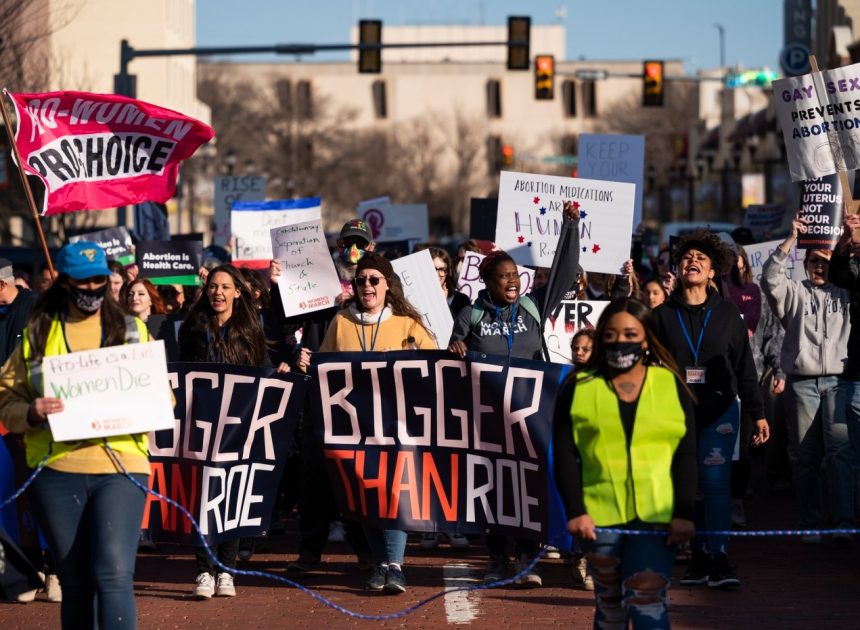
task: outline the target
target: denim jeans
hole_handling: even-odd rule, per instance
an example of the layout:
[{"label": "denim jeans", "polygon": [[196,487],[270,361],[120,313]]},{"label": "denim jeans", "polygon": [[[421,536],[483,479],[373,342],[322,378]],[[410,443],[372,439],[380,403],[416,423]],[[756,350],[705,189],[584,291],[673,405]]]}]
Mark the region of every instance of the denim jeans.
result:
[{"label": "denim jeans", "polygon": [[[595,613],[594,628],[626,630],[631,622],[634,629],[642,628],[652,630],[669,628],[668,609],[668,592],[677,546],[667,544],[666,536],[649,535],[633,536],[598,532],[596,541],[582,541],[582,547],[589,565],[595,588]],[[637,520],[626,525],[630,529],[667,529],[666,526],[648,524]]]},{"label": "denim jeans", "polygon": [[[728,531],[731,526],[731,503],[730,480],[732,459],[740,423],[738,405],[732,402],[720,418],[705,426],[697,428],[698,494],[695,505],[695,525],[697,531]],[[693,546],[702,548],[711,556],[719,552],[727,553],[728,535],[715,535],[697,536]]]},{"label": "denim jeans", "polygon": [[838,391],[847,389],[836,376],[814,377],[787,376],[786,394],[788,449],[800,510],[800,527],[813,528],[822,526],[821,467],[823,461],[825,465],[832,524],[837,527],[853,528],[853,470],[845,409],[846,405],[845,394]]},{"label": "denim jeans", "polygon": [[384,530],[365,527],[364,531],[375,563],[394,563],[402,565],[404,561],[405,549],[407,538],[407,532],[402,530],[386,529]]},{"label": "denim jeans", "polygon": [[[133,578],[137,548],[146,494],[122,474],[104,474],[92,475],[61,472],[46,468],[35,478],[30,490],[33,507],[55,561],[63,593],[60,622],[65,630],[78,629],[136,627],[136,611],[133,588]],[[136,474],[134,478],[146,487],[148,475]]]}]

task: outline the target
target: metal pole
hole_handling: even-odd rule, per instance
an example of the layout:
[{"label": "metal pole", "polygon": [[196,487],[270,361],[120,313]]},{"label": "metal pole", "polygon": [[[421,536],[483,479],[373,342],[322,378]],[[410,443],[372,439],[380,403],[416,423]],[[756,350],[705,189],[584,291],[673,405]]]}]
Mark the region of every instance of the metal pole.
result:
[{"label": "metal pole", "polygon": [[720,52],[720,67],[724,69],[726,65],[725,54],[725,29],[723,25],[719,23],[715,23],[714,25],[718,30],[719,34]]}]

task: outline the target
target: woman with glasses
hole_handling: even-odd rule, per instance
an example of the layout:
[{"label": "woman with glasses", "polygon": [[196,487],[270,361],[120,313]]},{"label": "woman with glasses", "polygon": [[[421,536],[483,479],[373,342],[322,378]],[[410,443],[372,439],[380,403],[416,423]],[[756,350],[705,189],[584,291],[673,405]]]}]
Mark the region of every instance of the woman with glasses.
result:
[{"label": "woman with glasses", "polygon": [[[423,322],[421,316],[403,295],[402,288],[390,262],[381,255],[368,251],[357,263],[354,280],[354,295],[345,302],[344,307],[333,319],[318,352],[377,352],[406,349],[437,349],[437,344]],[[368,590],[395,595],[407,591],[403,568],[407,531],[364,527],[365,533],[376,565],[366,585]],[[303,347],[298,360],[298,367],[304,371],[309,367],[312,353]]]},{"label": "woman with glasses", "polygon": [[458,291],[457,284],[451,259],[446,250],[438,247],[429,247],[438,279],[452,315],[455,318],[462,308],[470,303],[469,297],[465,294]]}]

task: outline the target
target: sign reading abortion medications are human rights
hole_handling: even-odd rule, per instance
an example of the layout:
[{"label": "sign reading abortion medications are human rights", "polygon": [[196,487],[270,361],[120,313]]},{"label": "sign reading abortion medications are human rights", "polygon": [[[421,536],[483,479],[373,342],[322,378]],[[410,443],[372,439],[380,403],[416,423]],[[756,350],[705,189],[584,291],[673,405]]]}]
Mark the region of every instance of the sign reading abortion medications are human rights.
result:
[{"label": "sign reading abortion medications are human rights", "polygon": [[841,236],[843,231],[842,225],[843,215],[843,199],[839,176],[835,173],[817,179],[801,182],[800,189],[800,219],[806,224],[806,231],[799,234],[797,242],[797,249],[833,249]]},{"label": "sign reading abortion medications are human rights", "polygon": [[163,340],[143,343],[136,343],[44,357],[42,365],[45,395],[62,399],[65,411],[49,415],[48,419],[54,440],[59,442],[156,431],[174,427],[174,418]]},{"label": "sign reading abortion medications are human rights", "polygon": [[173,240],[171,241],[139,241],[136,250],[136,259],[141,278],[149,279],[155,285],[178,284],[188,286],[200,286],[201,282],[199,274],[202,257],[202,241],[196,240]]},{"label": "sign reading abortion medications are human rights", "polygon": [[97,244],[104,250],[106,255],[109,260],[115,260],[124,265],[131,265],[135,260],[132,239],[127,229],[122,226],[116,227],[68,237],[69,242],[74,243],[80,241],[89,241]]},{"label": "sign reading abortion medications are human rights", "polygon": [[405,297],[421,314],[425,325],[435,337],[439,348],[447,347],[453,328],[453,319],[444,294],[429,250],[424,250],[392,261],[392,267],[400,279]]},{"label": "sign reading abortion medications are human rights", "polygon": [[273,258],[279,260],[282,272],[278,279],[278,286],[284,312],[288,317],[335,306],[335,297],[341,293],[341,284],[327,245],[321,221],[317,219],[272,229],[270,233]]},{"label": "sign reading abortion medications are human rights", "polygon": [[[479,274],[479,267],[481,262],[486,256],[475,252],[466,252],[464,259],[462,263],[458,283],[459,290],[469,297],[470,301],[474,302],[478,295],[479,291],[485,288],[485,284]],[[534,281],[535,271],[519,265],[517,267],[520,279],[520,294],[524,295],[530,292]]]},{"label": "sign reading abortion medications are human rights", "polygon": [[213,235],[213,244],[224,246],[228,244],[231,236],[231,211],[234,204],[238,202],[264,201],[265,197],[265,177],[257,175],[246,175],[244,176],[224,176],[216,177],[214,184],[215,229]]},{"label": "sign reading abortion medications are human rights", "polygon": [[510,172],[504,171],[500,174],[499,201],[496,229],[496,245],[507,252],[518,264],[551,267],[563,221],[563,202],[570,200],[580,212],[580,264],[586,271],[616,274],[629,258],[635,196],[635,185],[627,183]]},{"label": "sign reading abortion medications are human rights", "polygon": [[260,269],[267,268],[273,256],[271,234],[272,229],[287,225],[321,219],[321,201],[319,197],[289,200],[279,200],[256,202],[235,202],[231,212],[231,228],[235,241],[233,262],[236,266]]},{"label": "sign reading abortion medications are human rights", "polygon": [[860,63],[834,69],[773,81],[773,88],[776,114],[783,132],[791,179],[795,181],[810,180],[840,171],[853,171],[860,168]]},{"label": "sign reading abortion medications are human rights", "polygon": [[645,138],[641,135],[600,134],[580,134],[578,168],[579,176],[590,179],[608,181],[628,182],[636,185],[633,225],[638,226],[642,220]]}]

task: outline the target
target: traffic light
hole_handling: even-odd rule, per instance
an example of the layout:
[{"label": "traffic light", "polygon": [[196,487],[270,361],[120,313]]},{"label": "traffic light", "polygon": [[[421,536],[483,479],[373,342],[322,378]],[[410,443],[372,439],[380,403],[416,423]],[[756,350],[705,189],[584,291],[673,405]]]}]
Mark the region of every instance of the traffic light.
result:
[{"label": "traffic light", "polygon": [[503,144],[501,148],[501,165],[504,167],[512,167],[514,163],[514,150],[511,144]]},{"label": "traffic light", "polygon": [[[358,60],[358,73],[381,73],[381,48],[372,48],[366,49],[360,48]],[[381,44],[382,20],[359,20],[359,44],[364,45],[368,45]]]},{"label": "traffic light", "polygon": [[[508,47],[507,70],[529,70],[530,64],[530,17],[522,16],[508,16]],[[519,42],[512,46],[510,42]]]},{"label": "traffic light", "polygon": [[662,107],[664,103],[664,62],[660,61],[643,61],[643,107]]},{"label": "traffic light", "polygon": [[551,55],[537,55],[535,58],[535,98],[538,100],[552,100],[554,97],[554,57]]}]

